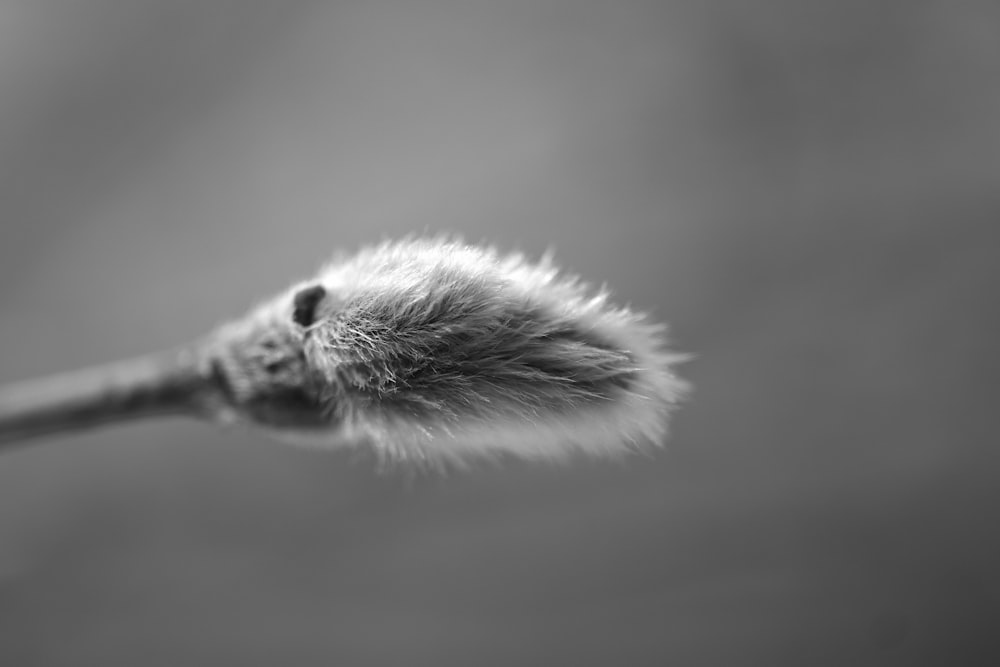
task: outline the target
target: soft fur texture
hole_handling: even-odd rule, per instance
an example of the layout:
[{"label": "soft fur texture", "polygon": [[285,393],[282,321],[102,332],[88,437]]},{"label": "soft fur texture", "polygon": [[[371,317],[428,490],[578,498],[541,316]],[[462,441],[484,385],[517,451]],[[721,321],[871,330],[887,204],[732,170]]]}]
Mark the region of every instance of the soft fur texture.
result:
[{"label": "soft fur texture", "polygon": [[[260,310],[252,321],[269,323],[250,330],[279,332],[260,359],[281,349],[279,369],[306,373],[307,408],[314,404],[322,412],[321,427],[296,431],[293,439],[324,443],[369,442],[387,460],[460,463],[473,458],[508,453],[534,459],[559,459],[574,451],[613,456],[645,444],[663,442],[671,407],[685,394],[686,386],[671,370],[682,357],[665,350],[664,326],[651,323],[641,314],[611,304],[605,291],[594,291],[575,277],[559,273],[548,257],[535,264],[519,254],[502,256],[493,250],[446,239],[410,239],[369,248],[326,267],[315,280],[303,282]],[[245,357],[225,370],[229,376],[247,378]],[[291,430],[275,422],[285,436]],[[253,383],[243,382],[246,393]]]}]

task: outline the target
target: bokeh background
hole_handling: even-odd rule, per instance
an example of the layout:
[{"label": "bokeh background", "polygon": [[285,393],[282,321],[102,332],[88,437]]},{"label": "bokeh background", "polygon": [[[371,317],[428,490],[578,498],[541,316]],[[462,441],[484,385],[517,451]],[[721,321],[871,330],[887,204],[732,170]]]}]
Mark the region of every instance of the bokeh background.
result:
[{"label": "bokeh background", "polygon": [[169,347],[199,335],[312,271],[333,251],[415,231],[448,231],[537,254],[554,247],[558,261],[670,324],[677,347],[699,355],[683,372],[697,387],[664,451],[618,464],[578,461],[559,467],[507,462],[447,476],[377,472],[370,456],[286,449],[252,432],[170,421],[137,424],[5,453],[0,460],[0,665],[1000,665],[1000,501],[997,400],[1000,258],[1000,12],[995,2],[907,1],[407,2],[20,2],[0,4],[0,382],[12,381]]}]

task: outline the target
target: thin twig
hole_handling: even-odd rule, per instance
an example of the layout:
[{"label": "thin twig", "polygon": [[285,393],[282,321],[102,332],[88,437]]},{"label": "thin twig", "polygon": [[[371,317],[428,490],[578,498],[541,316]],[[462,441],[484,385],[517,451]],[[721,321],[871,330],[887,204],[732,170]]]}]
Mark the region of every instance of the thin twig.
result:
[{"label": "thin twig", "polygon": [[159,415],[198,414],[200,398],[211,385],[211,378],[199,361],[200,357],[195,349],[185,349],[138,358],[40,379],[29,380],[0,388],[0,445],[64,431],[86,429],[105,424]]}]

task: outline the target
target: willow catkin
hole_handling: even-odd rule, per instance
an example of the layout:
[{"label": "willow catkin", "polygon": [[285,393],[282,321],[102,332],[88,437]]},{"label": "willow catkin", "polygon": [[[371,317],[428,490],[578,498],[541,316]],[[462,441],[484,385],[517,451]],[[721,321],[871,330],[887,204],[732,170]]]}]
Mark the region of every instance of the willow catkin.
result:
[{"label": "willow catkin", "polygon": [[547,257],[536,263],[521,256],[438,238],[387,242],[332,263],[311,280],[299,284],[195,344],[172,352],[0,388],[0,445],[129,420],[176,414],[256,425],[286,440],[332,447],[369,443],[383,460],[447,464],[508,453],[530,459],[560,459],[575,452],[611,456],[663,442],[671,410],[687,389],[672,369],[683,357],[665,349],[665,328],[633,310],[612,304],[606,291],[592,289],[575,277],[558,271]]},{"label": "willow catkin", "polygon": [[606,291],[592,289],[576,277],[558,271],[547,257],[538,262],[447,239],[409,239],[377,245],[330,264],[313,279],[300,283],[221,332],[210,354],[213,376],[224,389],[225,399],[217,412],[263,425],[285,439],[331,446],[368,442],[387,460],[457,463],[505,453],[532,459],[559,459],[575,452],[609,456],[664,442],[671,409],[686,392],[686,384],[673,373],[673,366],[684,358],[666,350],[665,327],[630,309],[612,304]]}]

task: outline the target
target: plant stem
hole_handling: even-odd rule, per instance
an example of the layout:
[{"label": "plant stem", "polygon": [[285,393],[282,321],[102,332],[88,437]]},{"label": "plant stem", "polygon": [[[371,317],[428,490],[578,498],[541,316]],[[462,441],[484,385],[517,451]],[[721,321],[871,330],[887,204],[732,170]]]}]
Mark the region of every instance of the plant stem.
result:
[{"label": "plant stem", "polygon": [[29,380],[0,388],[0,445],[60,432],[92,428],[101,425],[161,415],[197,415],[200,411],[200,399],[214,384],[196,348],[186,348],[40,379]]}]

